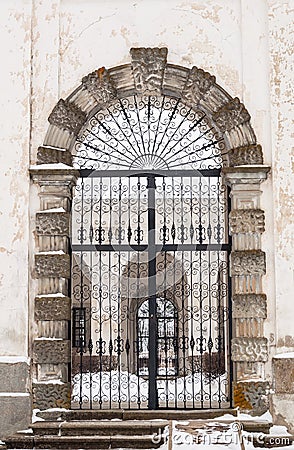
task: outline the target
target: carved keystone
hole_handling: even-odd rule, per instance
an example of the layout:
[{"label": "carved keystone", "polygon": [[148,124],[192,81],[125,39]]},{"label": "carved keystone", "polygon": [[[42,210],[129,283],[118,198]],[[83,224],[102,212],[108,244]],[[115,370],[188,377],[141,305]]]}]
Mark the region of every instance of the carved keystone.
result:
[{"label": "carved keystone", "polygon": [[266,273],[265,254],[262,250],[248,250],[246,251],[236,251],[231,253],[230,262],[230,272],[231,276],[252,275],[263,275]]},{"label": "carved keystone", "polygon": [[138,93],[142,93],[146,91],[151,91],[161,93],[162,82],[167,61],[167,55],[168,51],[167,48],[131,48],[130,52],[132,60],[132,65],[135,87]]},{"label": "carved keystone", "polygon": [[267,339],[263,337],[236,337],[238,338],[233,338],[231,342],[232,360],[236,362],[266,362],[268,359],[268,352]]},{"label": "carved keystone", "polygon": [[48,119],[50,124],[58,127],[58,128],[66,130],[77,135],[86,120],[86,114],[77,106],[71,102],[67,100],[60,99],[52,111]]},{"label": "carved keystone", "polygon": [[71,359],[70,350],[70,340],[34,340],[33,357],[35,363],[44,364],[48,364],[69,363]]},{"label": "carved keystone", "polygon": [[261,318],[265,319],[267,316],[267,311],[266,294],[235,294],[233,298],[233,310],[232,314],[233,318]]},{"label": "carved keystone", "polygon": [[51,147],[40,147],[38,148],[37,157],[37,164],[49,164],[62,163],[67,165],[72,166],[72,156],[70,152],[66,150],[50,148]]},{"label": "carved keystone", "polygon": [[51,277],[70,278],[70,256],[67,254],[56,253],[52,252],[53,253],[43,253],[45,254],[40,253],[35,255],[35,271],[37,278],[46,277]]},{"label": "carved keystone", "polygon": [[107,103],[116,98],[116,89],[105,67],[103,67],[89,74],[82,79],[82,84],[101,106]]},{"label": "carved keystone", "polygon": [[229,158],[230,166],[247,165],[263,165],[263,158],[262,147],[259,145],[247,145],[249,146],[238,147],[230,150],[229,154]]},{"label": "carved keystone", "polygon": [[36,214],[36,229],[37,235],[60,236],[69,236],[70,220],[69,213],[63,212],[40,212]]},{"label": "carved keystone", "polygon": [[70,383],[62,383],[58,384],[54,383],[49,384],[41,383],[33,383],[33,400],[34,408],[40,409],[57,408],[70,408],[70,394],[71,396],[70,387]]},{"label": "carved keystone", "polygon": [[198,105],[200,101],[213,84],[215,84],[215,77],[211,75],[207,72],[194,66],[191,70],[183,90],[182,95],[183,100],[190,104],[190,106],[194,106]]},{"label": "carved keystone", "polygon": [[243,233],[263,233],[265,229],[265,218],[264,211],[257,209],[242,209],[238,210],[232,210],[230,213],[230,234]]},{"label": "carved keystone", "polygon": [[40,296],[35,298],[35,319],[40,321],[55,320],[70,320],[71,316],[71,301],[69,297],[64,297],[56,296],[44,297]]},{"label": "carved keystone", "polygon": [[219,129],[223,132],[229,131],[235,127],[249,121],[250,120],[250,116],[244,105],[240,101],[237,97],[226,104],[219,110],[215,113],[213,118],[215,122]]}]

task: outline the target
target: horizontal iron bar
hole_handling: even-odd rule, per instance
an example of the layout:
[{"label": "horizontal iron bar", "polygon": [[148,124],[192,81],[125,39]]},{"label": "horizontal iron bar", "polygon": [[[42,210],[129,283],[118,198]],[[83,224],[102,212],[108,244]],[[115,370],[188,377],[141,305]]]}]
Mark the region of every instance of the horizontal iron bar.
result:
[{"label": "horizontal iron bar", "polygon": [[220,177],[221,169],[182,170],[101,170],[83,169],[79,169],[80,176],[84,178],[113,177],[117,178],[122,177],[147,177],[151,175],[159,177]]},{"label": "horizontal iron bar", "polygon": [[[81,252],[108,251],[112,252],[127,251],[125,252],[132,251],[143,252],[148,250],[148,245],[116,244],[118,245],[82,244],[76,244],[72,245],[72,252]],[[230,251],[230,244],[166,244],[164,245],[158,244],[154,246],[156,252],[173,251]]]}]

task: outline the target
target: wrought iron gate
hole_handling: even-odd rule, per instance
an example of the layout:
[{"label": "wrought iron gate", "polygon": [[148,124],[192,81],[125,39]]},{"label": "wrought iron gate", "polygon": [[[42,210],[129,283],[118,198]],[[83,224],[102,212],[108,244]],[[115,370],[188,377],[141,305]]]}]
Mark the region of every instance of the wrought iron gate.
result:
[{"label": "wrought iron gate", "polygon": [[82,168],[73,206],[72,279],[73,309],[73,354],[72,361],[73,383],[73,407],[87,408],[220,408],[229,406],[230,398],[229,325],[230,321],[228,263],[229,244],[227,232],[227,193],[221,182],[219,169],[183,170],[142,170],[98,171]]}]

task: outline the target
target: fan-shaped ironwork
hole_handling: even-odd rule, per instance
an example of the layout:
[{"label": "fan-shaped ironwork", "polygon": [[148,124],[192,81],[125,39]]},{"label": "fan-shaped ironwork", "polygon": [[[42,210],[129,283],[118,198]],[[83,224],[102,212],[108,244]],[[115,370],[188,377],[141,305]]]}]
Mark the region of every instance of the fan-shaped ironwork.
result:
[{"label": "fan-shaped ironwork", "polygon": [[204,112],[195,110],[185,105],[178,99],[165,96],[134,96],[118,100],[105,110],[101,110],[92,116],[83,132],[76,141],[74,165],[82,169],[111,170],[128,169],[134,170],[151,169],[204,169],[221,167],[223,162],[224,146],[223,140],[210,123]]}]

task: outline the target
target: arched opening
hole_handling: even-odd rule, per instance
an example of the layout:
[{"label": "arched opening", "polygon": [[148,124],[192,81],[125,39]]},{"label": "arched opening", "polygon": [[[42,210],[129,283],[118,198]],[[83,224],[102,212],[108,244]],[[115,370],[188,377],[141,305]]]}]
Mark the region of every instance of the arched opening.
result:
[{"label": "arched opening", "polygon": [[[260,207],[260,185],[270,168],[263,166],[262,153],[250,124],[250,117],[245,107],[216,84],[214,77],[198,68],[189,69],[166,63],[167,49],[131,49],[132,63],[106,71],[103,67],[83,78],[81,85],[67,99],[58,101],[49,118],[50,125],[43,145],[38,152],[38,166],[31,169],[32,178],[40,185],[41,210],[36,216],[39,251],[35,256],[35,273],[39,280],[35,306],[40,338],[34,341],[34,362],[37,380],[34,386],[35,407],[125,407],[161,407],[160,382],[156,371],[157,355],[156,325],[148,327],[151,346],[149,380],[137,380],[134,345],[137,307],[148,298],[150,318],[157,310],[156,298],[165,297],[178,307],[178,374],[174,377],[167,407],[195,408],[223,407],[232,400],[230,378],[234,375],[235,405],[241,405],[240,391],[252,392],[266,386],[262,380],[267,353],[267,339],[263,337],[263,322],[266,315],[266,299],[262,291],[261,279],[265,272],[265,255],[261,248],[264,214]],[[178,266],[165,271],[156,267],[159,254],[180,262],[178,281],[171,283]],[[78,384],[74,379],[73,404],[69,403],[71,380],[69,368],[71,346],[77,356]],[[229,217],[233,248],[230,257],[233,303],[231,308],[228,257],[231,248],[228,230],[228,207],[227,186],[231,187],[232,210]],[[66,321],[70,321],[76,347],[72,346],[67,333]],[[67,237],[71,237],[73,269],[71,274],[69,249]],[[98,386],[110,386],[106,394]],[[258,327],[251,328],[251,321],[258,321]],[[140,273],[133,277],[131,266]],[[72,188],[76,187],[71,209]],[[126,391],[120,390],[123,385],[132,387]],[[256,317],[256,306],[263,304]],[[70,300],[73,308],[71,317],[69,313]],[[228,320],[232,310],[234,321]],[[64,332],[60,341],[60,326]],[[141,273],[145,266],[147,277]]]},{"label": "arched opening", "polygon": [[[73,202],[72,244],[73,258],[73,334],[80,345],[73,345],[75,365],[73,406],[86,407],[165,408],[227,407],[230,401],[229,342],[229,305],[228,257],[229,253],[227,192],[221,181],[220,170],[226,163],[223,138],[203,111],[187,107],[178,98],[156,95],[136,95],[115,101],[107,108],[94,113],[75,140],[73,165],[81,172]],[[138,387],[136,394],[127,389],[131,385]]]}]

